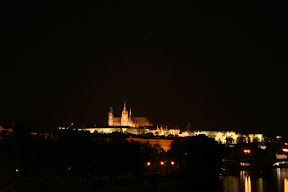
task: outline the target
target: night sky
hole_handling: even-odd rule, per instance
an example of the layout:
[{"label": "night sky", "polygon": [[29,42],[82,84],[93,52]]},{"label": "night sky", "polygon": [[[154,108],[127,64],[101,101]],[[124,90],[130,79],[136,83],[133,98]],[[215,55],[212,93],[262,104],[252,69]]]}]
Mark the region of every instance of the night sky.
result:
[{"label": "night sky", "polygon": [[193,1],[189,4],[166,2],[153,3],[146,1],[125,2],[93,3],[55,1],[26,2],[4,1],[2,5],[1,18],[1,57],[0,84],[1,92],[0,121],[8,121],[12,120],[29,122],[64,121],[93,121],[98,125],[107,125],[107,114],[109,107],[113,107],[116,116],[120,116],[124,99],[134,116],[147,116],[149,120],[155,124],[177,125],[184,128],[189,121],[193,129],[211,129],[243,131],[258,131],[274,135],[288,134],[287,125],[287,70],[287,29],[286,10],[284,6],[275,2],[259,1],[252,4],[244,1],[238,2],[213,2]]}]

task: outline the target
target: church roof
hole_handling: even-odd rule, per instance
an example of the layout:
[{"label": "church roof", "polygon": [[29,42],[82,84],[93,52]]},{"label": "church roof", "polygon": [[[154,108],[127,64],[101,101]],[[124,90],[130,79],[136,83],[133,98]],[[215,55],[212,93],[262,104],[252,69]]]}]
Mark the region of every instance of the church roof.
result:
[{"label": "church roof", "polygon": [[132,120],[135,122],[141,122],[146,121],[147,123],[148,119],[145,117],[132,117]]},{"label": "church roof", "polygon": [[120,123],[121,121],[121,117],[114,117],[113,120],[114,123]]}]

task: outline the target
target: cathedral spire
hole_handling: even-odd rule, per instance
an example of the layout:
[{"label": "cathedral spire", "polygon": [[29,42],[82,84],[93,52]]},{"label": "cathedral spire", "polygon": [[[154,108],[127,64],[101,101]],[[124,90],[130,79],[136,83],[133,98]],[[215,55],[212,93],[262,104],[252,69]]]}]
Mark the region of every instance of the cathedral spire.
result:
[{"label": "cathedral spire", "polygon": [[126,101],[124,101],[124,104],[123,111],[126,111]]},{"label": "cathedral spire", "polygon": [[132,115],[131,110],[131,109],[130,107],[129,114],[130,119],[132,117],[131,113]]},{"label": "cathedral spire", "polygon": [[114,120],[113,111],[112,107],[110,107],[110,111],[108,113],[108,126],[114,126]]}]

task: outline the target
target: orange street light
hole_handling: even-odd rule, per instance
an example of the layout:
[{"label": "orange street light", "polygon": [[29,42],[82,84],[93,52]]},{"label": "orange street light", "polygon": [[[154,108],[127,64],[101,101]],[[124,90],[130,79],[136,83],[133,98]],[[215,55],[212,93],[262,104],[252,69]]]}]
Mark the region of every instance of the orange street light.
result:
[{"label": "orange street light", "polygon": [[19,172],[19,169],[14,170],[17,172]]},{"label": "orange street light", "polygon": [[244,151],[243,149],[244,153],[249,154],[252,152],[248,149],[244,149]]},{"label": "orange street light", "polygon": [[171,161],[171,165],[174,165],[176,163],[173,161]]},{"label": "orange street light", "polygon": [[286,148],[281,149],[284,151],[282,152],[288,152],[288,149]]},{"label": "orange street light", "polygon": [[164,162],[162,161],[159,163],[162,165],[164,165]]},{"label": "orange street light", "polygon": [[151,162],[147,162],[147,166],[150,166],[151,164]]}]

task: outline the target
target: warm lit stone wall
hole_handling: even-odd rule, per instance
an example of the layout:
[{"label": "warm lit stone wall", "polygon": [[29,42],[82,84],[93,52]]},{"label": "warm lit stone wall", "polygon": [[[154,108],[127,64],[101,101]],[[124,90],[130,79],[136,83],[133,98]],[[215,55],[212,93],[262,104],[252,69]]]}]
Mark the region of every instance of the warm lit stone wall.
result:
[{"label": "warm lit stone wall", "polygon": [[262,140],[263,142],[263,134],[250,134],[244,135],[231,131],[195,131],[191,134],[194,135],[204,134],[208,137],[213,138],[218,142],[226,144],[227,138],[231,138],[232,142],[232,144],[236,144],[238,140],[239,137],[243,137],[247,139],[246,140],[247,143],[249,138],[250,142],[253,142],[254,139],[256,139],[261,142]]},{"label": "warm lit stone wall", "polygon": [[159,144],[161,147],[162,148],[166,151],[170,150],[171,148],[171,144],[173,141],[174,140],[162,139],[150,139],[134,138],[127,138],[128,141],[137,141],[144,144],[144,143],[148,143],[147,142],[152,146],[156,144]]},{"label": "warm lit stone wall", "polygon": [[238,142],[238,138],[241,137],[245,138],[245,141],[248,142],[248,141],[253,142],[254,138],[260,142],[264,140],[263,134],[250,134],[244,135],[237,133],[233,131],[193,131],[195,132],[182,131],[179,129],[165,129],[165,130],[157,128],[157,129],[135,128],[121,128],[117,127],[119,128],[90,128],[78,129],[80,130],[84,130],[89,131],[93,134],[96,130],[98,134],[99,133],[111,133],[116,132],[129,133],[137,135],[142,135],[147,133],[151,133],[156,136],[166,136],[170,135],[182,137],[194,136],[202,134],[206,135],[207,137],[214,138],[217,142],[225,144],[229,139],[231,143],[231,144],[235,144]]},{"label": "warm lit stone wall", "polygon": [[92,133],[94,133],[96,131],[98,133],[103,133],[103,134],[107,133],[108,135],[108,133],[119,132],[126,132],[127,130],[127,128],[85,128],[83,129],[78,129],[82,131],[82,130],[89,131]]}]

